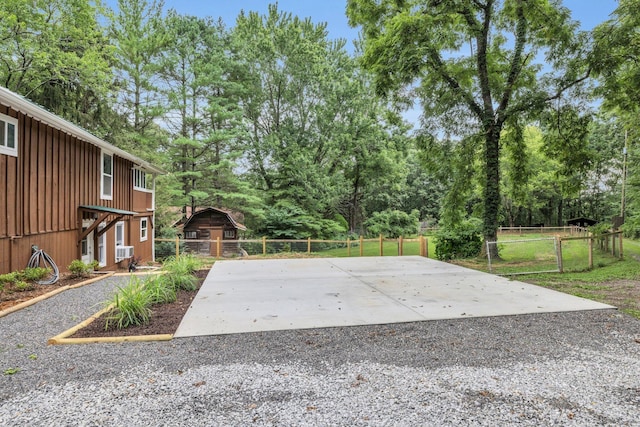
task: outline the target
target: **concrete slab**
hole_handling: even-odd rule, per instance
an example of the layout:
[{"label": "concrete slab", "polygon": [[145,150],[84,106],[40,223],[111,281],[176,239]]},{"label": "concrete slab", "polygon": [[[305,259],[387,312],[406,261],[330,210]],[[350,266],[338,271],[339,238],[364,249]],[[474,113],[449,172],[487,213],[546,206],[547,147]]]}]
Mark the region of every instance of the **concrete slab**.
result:
[{"label": "concrete slab", "polygon": [[422,257],[404,257],[321,258],[278,260],[241,260],[219,261],[214,265],[177,330],[175,336],[180,337],[278,330],[396,323],[429,320],[552,312],[609,309],[614,307],[536,286]]}]

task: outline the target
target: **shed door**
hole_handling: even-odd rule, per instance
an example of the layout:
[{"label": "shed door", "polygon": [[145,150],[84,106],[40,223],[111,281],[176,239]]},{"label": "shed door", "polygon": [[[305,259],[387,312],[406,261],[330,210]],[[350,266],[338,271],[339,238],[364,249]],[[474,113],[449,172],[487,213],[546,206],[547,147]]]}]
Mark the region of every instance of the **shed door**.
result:
[{"label": "shed door", "polygon": [[[223,229],[221,228],[214,228],[210,230],[211,233],[210,238],[211,242],[211,246],[210,255],[215,257],[222,256],[222,254],[218,254],[217,251],[217,240],[220,239],[221,245],[222,247],[223,233]],[[221,247],[221,251],[222,253],[222,249]]]}]

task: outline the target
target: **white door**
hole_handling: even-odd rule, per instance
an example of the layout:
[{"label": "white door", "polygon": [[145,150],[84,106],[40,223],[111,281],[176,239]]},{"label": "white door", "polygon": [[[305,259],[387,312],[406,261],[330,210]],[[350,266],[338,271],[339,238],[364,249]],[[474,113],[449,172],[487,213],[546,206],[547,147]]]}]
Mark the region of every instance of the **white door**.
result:
[{"label": "white door", "polygon": [[[91,263],[94,259],[94,232],[90,232],[81,242],[81,260],[86,264]],[[91,225],[92,221],[90,220],[83,220],[83,224],[82,226],[83,232]]]}]

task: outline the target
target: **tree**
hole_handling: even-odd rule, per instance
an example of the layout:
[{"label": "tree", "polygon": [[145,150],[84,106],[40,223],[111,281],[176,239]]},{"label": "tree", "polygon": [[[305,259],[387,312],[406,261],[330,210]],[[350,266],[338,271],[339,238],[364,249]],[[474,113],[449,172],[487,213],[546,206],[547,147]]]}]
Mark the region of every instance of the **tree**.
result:
[{"label": "tree", "polygon": [[118,108],[129,120],[134,132],[142,136],[155,119],[162,115],[163,109],[157,80],[159,76],[159,62],[162,49],[167,46],[168,40],[162,24],[162,16],[163,2],[154,0],[150,3],[146,0],[118,0],[118,10],[113,16],[110,27],[110,35],[113,41],[118,93]]},{"label": "tree", "polygon": [[[589,71],[582,64],[585,54],[582,48],[586,35],[577,31],[577,24],[570,20],[570,12],[553,0],[444,0],[438,1],[416,0],[347,0],[347,13],[351,26],[362,25],[364,36],[363,65],[375,73],[379,94],[392,94],[418,97],[422,103],[424,124],[427,132],[457,135],[478,148],[475,152],[482,153],[483,185],[483,234],[485,240],[496,240],[500,202],[500,157],[501,135],[505,125],[521,127],[524,119],[535,117],[554,100],[560,100],[563,94],[589,77]],[[541,76],[541,65],[535,61],[543,55],[548,68]]]},{"label": "tree", "polygon": [[101,11],[90,2],[70,0],[6,0],[0,3],[0,84],[26,97],[53,112],[100,135],[105,131],[99,127],[103,115],[112,107],[107,103],[111,82],[111,49],[98,23]]}]

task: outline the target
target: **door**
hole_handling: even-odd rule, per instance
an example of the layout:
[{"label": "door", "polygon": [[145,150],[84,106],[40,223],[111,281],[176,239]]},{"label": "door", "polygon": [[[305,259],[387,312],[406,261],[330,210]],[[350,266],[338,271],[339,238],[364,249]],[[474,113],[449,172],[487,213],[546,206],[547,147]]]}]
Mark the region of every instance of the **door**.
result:
[{"label": "door", "polygon": [[[81,260],[86,264],[90,264],[94,259],[94,232],[90,232],[81,242]],[[93,220],[83,220],[82,228],[83,232],[92,224]]]}]

